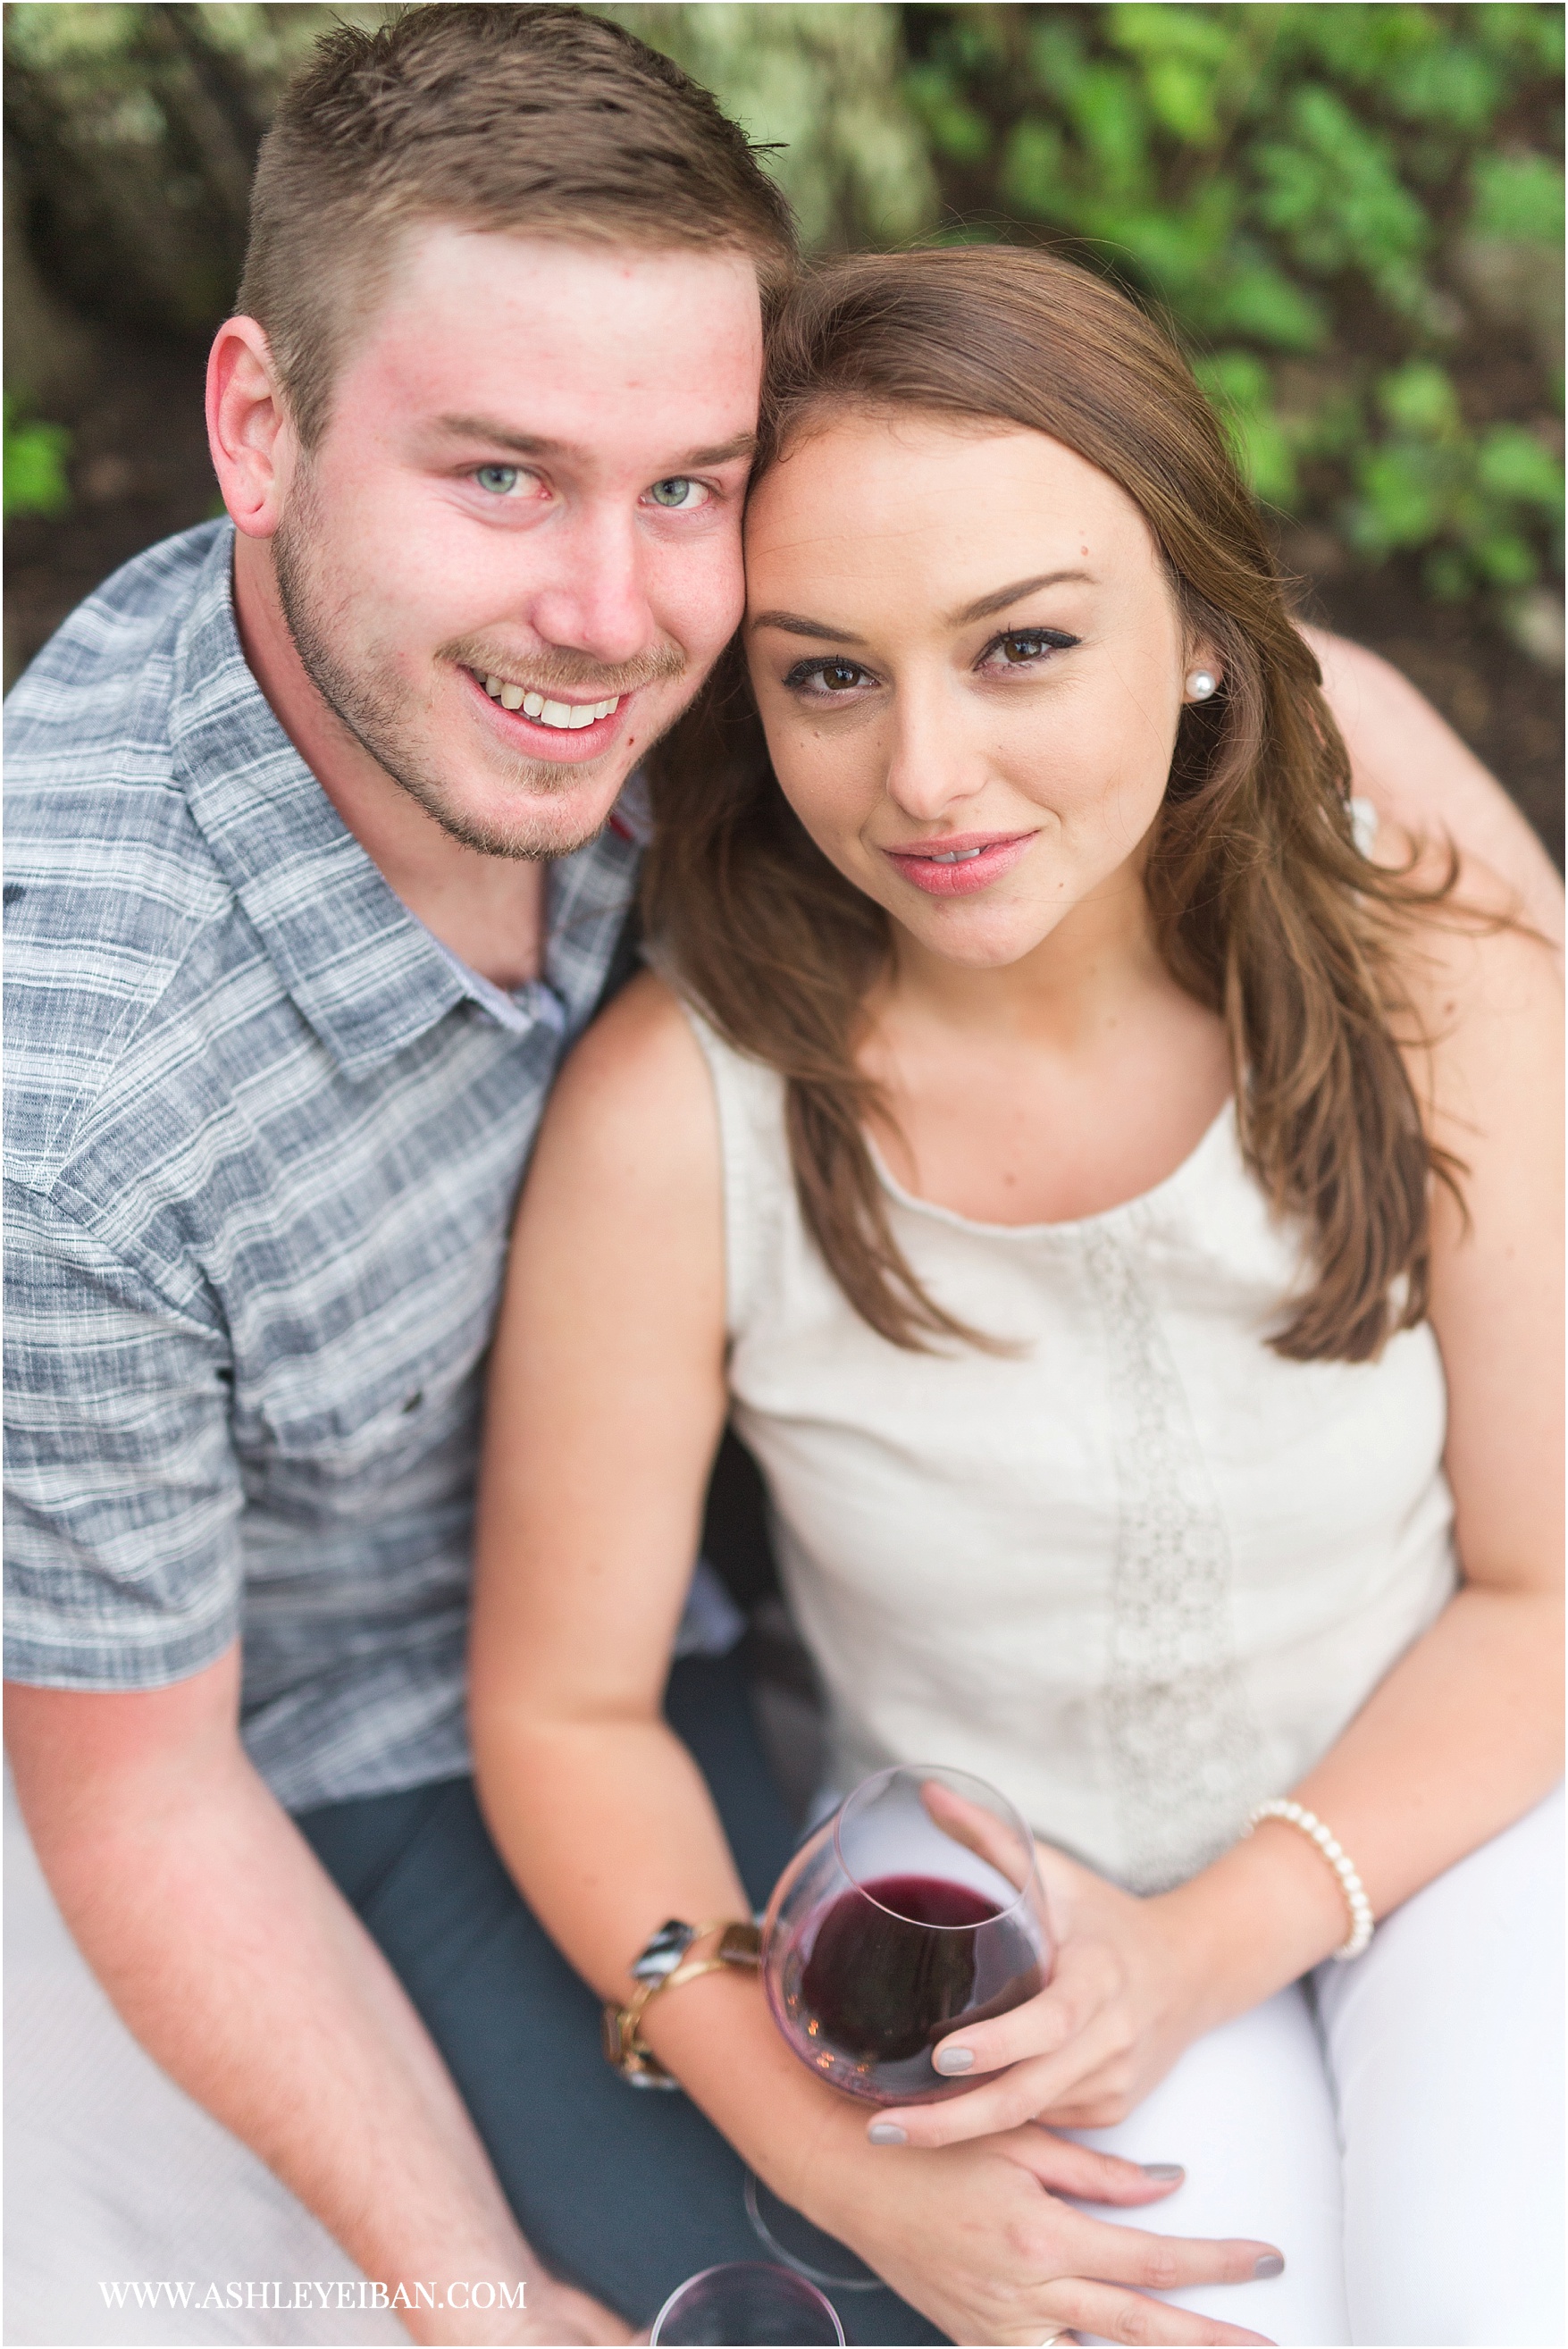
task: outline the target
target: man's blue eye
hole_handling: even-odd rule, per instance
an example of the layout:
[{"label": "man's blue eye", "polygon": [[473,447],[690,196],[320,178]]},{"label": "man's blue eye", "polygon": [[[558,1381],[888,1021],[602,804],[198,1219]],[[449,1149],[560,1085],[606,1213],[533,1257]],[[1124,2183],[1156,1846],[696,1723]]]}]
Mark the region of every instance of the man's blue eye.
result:
[{"label": "man's blue eye", "polygon": [[686,477],[669,477],[651,484],[649,494],[655,503],[667,509],[678,509],[696,502],[696,495],[701,485]]},{"label": "man's blue eye", "polygon": [[520,468],[500,465],[487,465],[477,469],[475,478],[480,487],[488,492],[501,495],[507,494],[514,488],[520,477]]}]

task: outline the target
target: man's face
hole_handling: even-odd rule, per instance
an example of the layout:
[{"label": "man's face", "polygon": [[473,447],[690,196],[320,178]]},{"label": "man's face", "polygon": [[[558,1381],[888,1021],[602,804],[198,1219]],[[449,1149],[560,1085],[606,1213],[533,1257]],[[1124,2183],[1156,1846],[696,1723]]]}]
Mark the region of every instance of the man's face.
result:
[{"label": "man's face", "polygon": [[578,246],[439,225],[414,233],[397,257],[389,293],[348,351],[316,449],[295,457],[273,549],[285,618],[312,682],[372,756],[453,836],[485,854],[527,857],[565,854],[600,829],[627,773],[691,698],[739,619],[743,598],[739,527],[762,358],[755,268],[743,255]]}]

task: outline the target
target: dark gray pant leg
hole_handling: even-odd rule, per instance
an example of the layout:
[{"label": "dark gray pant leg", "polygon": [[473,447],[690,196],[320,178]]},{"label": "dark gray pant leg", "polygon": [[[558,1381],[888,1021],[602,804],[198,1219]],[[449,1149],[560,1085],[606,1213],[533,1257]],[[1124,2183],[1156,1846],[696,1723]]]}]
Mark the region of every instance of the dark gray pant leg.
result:
[{"label": "dark gray pant leg", "polygon": [[[534,1921],[494,1850],[467,1779],[304,1814],[297,1822],[393,1964],[449,2066],[525,2233],[549,2267],[642,2323],[687,2275],[721,2261],[766,2257],[743,2207],[744,2166],[725,2140],[682,2094],[633,2089],[602,2058],[598,2002]],[[789,1854],[794,1837],[757,1746],[739,1665],[729,1658],[676,1665],[665,1709],[707,1775],[751,1898],[760,1904]],[[944,2337],[889,2291],[843,2294],[840,2310],[850,2339],[865,2344],[934,2344]]]}]

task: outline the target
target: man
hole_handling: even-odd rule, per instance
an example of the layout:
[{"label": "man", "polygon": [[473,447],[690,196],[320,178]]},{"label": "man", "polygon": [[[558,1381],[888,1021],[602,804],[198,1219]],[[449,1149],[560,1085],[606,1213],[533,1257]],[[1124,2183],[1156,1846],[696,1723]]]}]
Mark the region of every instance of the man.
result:
[{"label": "man", "polygon": [[[540,2165],[571,2173],[583,2231],[662,2228],[678,2276],[702,2184],[681,2098],[637,2098],[587,2055],[634,2122],[647,2195],[603,2191],[575,2145],[529,2122],[577,2095],[528,2002],[567,1994],[487,1843],[468,1790],[461,1685],[469,1507],[483,1360],[516,1188],[558,1060],[610,984],[636,875],[638,761],[695,692],[740,614],[739,523],[767,297],[793,263],[786,210],[713,101],[626,34],[570,8],[448,5],[330,36],[286,99],[259,166],[244,285],[210,363],[211,443],[229,516],[132,564],[67,623],[12,698],[10,1745],[27,1822],[70,1928],[129,2024],[161,2064],[263,2158],[377,2280],[530,2279],[527,2316],[415,2306],[404,2320],[422,2341],[614,2339],[613,2319],[545,2276],[530,2247]],[[1424,810],[1539,890],[1537,855],[1504,802],[1408,688],[1345,648],[1334,688],[1368,796]],[[671,1711],[758,1855],[786,1832],[757,1771],[731,1663],[677,1666]],[[541,2240],[559,2268],[585,2272],[569,2227]]]}]

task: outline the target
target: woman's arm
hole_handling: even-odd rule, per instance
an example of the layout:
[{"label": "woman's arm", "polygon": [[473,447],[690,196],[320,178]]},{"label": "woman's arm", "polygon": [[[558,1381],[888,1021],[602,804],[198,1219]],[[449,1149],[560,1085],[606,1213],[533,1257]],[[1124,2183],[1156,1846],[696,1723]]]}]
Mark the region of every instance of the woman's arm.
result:
[{"label": "woman's arm", "polygon": [[[722,1214],[717,1121],[708,1078],[688,1026],[665,988],[645,978],[628,989],[580,1047],[557,1087],[525,1193],[494,1354],[480,1509],[470,1701],[479,1792],[499,1847],[544,1927],[603,1996],[628,1997],[630,1961],[664,1920],[745,1916],[746,1900],[703,1778],[660,1714],[670,1648],[697,1542],[703,1489],[725,1414]],[[783,2045],[755,1981],[716,1973],[652,2002],[644,2026],[649,2043],[760,2178],[855,2249],[957,2341],[1033,2342],[1063,2324],[1161,2343],[1255,2340],[1125,2289],[1251,2278],[1268,2245],[1190,2243],[1086,2218],[1044,2189],[1131,2206],[1169,2191],[1136,2168],[1029,2129],[934,2156],[868,2147],[861,2111],[812,2078]]]},{"label": "woman's arm", "polygon": [[[1379,1918],[1524,1813],[1562,1776],[1563,1045],[1561,990],[1548,949],[1518,932],[1431,926],[1418,967],[1422,1011],[1437,1047],[1420,1059],[1434,1135],[1462,1160],[1466,1219],[1441,1185],[1434,1190],[1432,1319],[1449,1385],[1448,1467],[1464,1586],[1431,1628],[1393,1668],[1334,1747],[1292,1792],[1328,1824],[1354,1861]],[[1006,2078],[956,2103],[899,2116],[912,2142],[938,2146],[1036,2114],[1062,2126],[1107,2124],[1134,2106],[1193,2037],[1262,2000],[1330,1954],[1349,1931],[1344,1899],[1333,1872],[1297,1828],[1272,1821],[1173,1893],[1139,1901],[1048,1852],[1042,1863],[1065,1927],[1057,1980],[1030,2006],[962,2036],[980,2069],[1018,2062]]]}]

